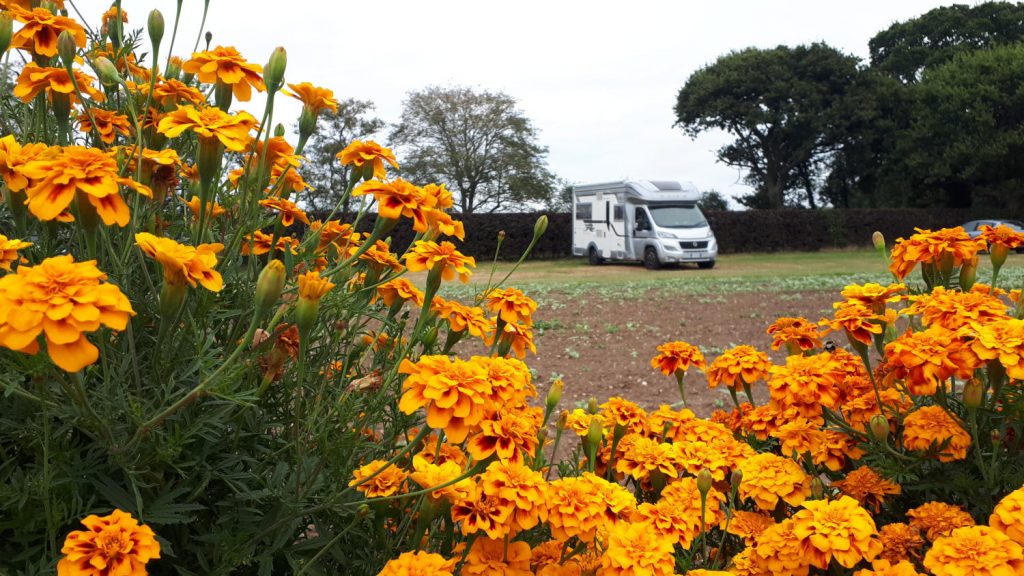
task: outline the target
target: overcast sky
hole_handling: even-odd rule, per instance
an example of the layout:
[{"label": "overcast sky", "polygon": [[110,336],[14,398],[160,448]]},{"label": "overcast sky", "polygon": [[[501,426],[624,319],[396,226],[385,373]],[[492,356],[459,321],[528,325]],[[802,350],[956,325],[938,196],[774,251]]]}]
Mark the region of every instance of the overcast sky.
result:
[{"label": "overcast sky", "polygon": [[[716,189],[730,196],[747,192],[738,171],[716,162],[714,151],[729,139],[723,134],[706,134],[693,141],[674,127],[673,107],[678,90],[692,73],[732,50],[822,41],[866,60],[868,39],[882,29],[951,2],[917,0],[807,1],[798,0],[632,1],[521,0],[514,2],[429,0],[377,2],[290,0],[211,0],[206,29],[213,32],[213,43],[236,46],[249,60],[263,65],[275,46],[285,46],[289,58],[286,81],[306,81],[332,89],[339,99],[352,97],[374,101],[378,116],[389,123],[398,120],[406,93],[431,85],[461,85],[513,95],[539,132],[539,142],[549,148],[549,167],[561,177],[578,184],[624,178],[692,181],[701,190]],[[122,0],[132,26],[144,26],[147,12],[158,7],[168,21],[163,53],[170,38],[176,2],[172,0]],[[188,57],[195,42],[203,1],[186,0],[174,54]],[[109,1],[71,0],[94,26]],[[292,127],[298,117],[298,104],[278,105],[275,120]]]}]

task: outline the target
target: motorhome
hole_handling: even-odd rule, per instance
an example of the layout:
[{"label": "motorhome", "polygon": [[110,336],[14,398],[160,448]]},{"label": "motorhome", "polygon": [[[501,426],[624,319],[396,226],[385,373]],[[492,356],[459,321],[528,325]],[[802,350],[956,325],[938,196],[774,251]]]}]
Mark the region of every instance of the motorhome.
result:
[{"label": "motorhome", "polygon": [[641,261],[648,269],[656,269],[666,264],[695,263],[701,268],[708,269],[714,267],[718,251],[717,243],[711,228],[697,205],[699,192],[693,184],[670,181],[627,181],[573,186],[573,255],[587,257],[591,264],[600,264],[606,261]]}]

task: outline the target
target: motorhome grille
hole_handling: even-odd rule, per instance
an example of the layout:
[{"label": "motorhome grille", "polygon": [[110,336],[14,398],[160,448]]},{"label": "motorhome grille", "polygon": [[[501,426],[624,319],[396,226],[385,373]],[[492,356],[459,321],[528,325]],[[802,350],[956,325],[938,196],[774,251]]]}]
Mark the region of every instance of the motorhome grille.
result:
[{"label": "motorhome grille", "polygon": [[679,244],[682,249],[700,249],[707,248],[708,244],[708,241],[681,241]]}]

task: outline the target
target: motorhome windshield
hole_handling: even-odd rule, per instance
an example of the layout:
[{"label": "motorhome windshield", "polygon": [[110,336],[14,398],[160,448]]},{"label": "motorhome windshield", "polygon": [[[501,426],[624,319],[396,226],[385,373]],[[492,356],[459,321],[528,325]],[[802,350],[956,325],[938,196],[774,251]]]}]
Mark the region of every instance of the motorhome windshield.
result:
[{"label": "motorhome windshield", "polygon": [[707,226],[707,221],[696,205],[684,206],[648,206],[651,215],[657,226],[667,228],[694,228]]}]

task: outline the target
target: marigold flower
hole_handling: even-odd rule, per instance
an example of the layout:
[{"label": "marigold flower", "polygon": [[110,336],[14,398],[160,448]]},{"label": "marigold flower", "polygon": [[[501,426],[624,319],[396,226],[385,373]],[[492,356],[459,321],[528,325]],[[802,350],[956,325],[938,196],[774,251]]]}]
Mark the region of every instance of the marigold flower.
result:
[{"label": "marigold flower", "polygon": [[73,531],[67,536],[61,551],[64,556],[57,564],[58,576],[112,576],[124,574],[146,574],[145,566],[150,560],[160,558],[160,546],[152,529],[145,525],[141,525],[128,513],[115,509],[109,516],[88,515],[82,522],[87,530]]},{"label": "marigold flower", "polygon": [[617,472],[631,476],[638,481],[650,481],[651,474],[658,473],[669,479],[675,478],[683,467],[682,460],[674,445],[661,442],[638,435],[628,446],[621,457],[616,459],[615,466]]},{"label": "marigold flower", "polygon": [[[424,489],[429,489],[446,484],[463,475],[462,467],[454,461],[448,461],[437,463],[432,463],[421,455],[415,455],[413,459],[413,471],[408,478]],[[430,499],[436,501],[443,499],[453,503],[467,498],[474,487],[472,479],[467,478],[453,484],[428,492]]]},{"label": "marigold flower", "polygon": [[956,374],[967,376],[976,366],[961,365],[964,358],[960,351],[962,344],[952,331],[934,325],[924,331],[908,331],[885,346],[885,355],[889,365],[893,367],[897,378],[905,379],[908,392],[915,395],[930,395],[935,393],[939,381],[945,380]]},{"label": "marigold flower", "polygon": [[800,540],[801,547],[807,555],[811,565],[823,570],[827,570],[832,559],[847,568],[851,568],[862,560],[871,560],[877,556],[881,550],[881,544],[877,537],[877,530],[873,518],[854,499],[844,495],[836,500],[810,500],[803,503],[804,509],[797,511],[792,517],[794,536]]},{"label": "marigold flower", "polygon": [[899,238],[892,250],[890,257],[890,271],[902,281],[918,263],[940,265],[945,256],[954,267],[961,265],[963,261],[972,259],[978,251],[985,249],[985,240],[981,238],[970,238],[963,228],[959,227],[942,229],[935,232],[925,229],[915,228],[917,233],[907,239]]},{"label": "marigold flower", "polygon": [[733,517],[728,525],[728,533],[735,535],[743,539],[747,547],[753,546],[757,538],[766,530],[775,524],[774,520],[770,515],[762,513],[742,510],[737,510],[733,512]]},{"label": "marigold flower", "polygon": [[218,263],[216,255],[225,247],[220,243],[204,244],[194,247],[181,244],[172,239],[159,237],[144,232],[135,234],[136,243],[146,255],[161,263],[165,282],[179,287],[186,283],[193,288],[198,284],[213,292],[219,292],[223,286],[222,275],[214,269]]},{"label": "marigold flower", "polygon": [[[877,314],[881,313],[884,309],[886,304],[898,302],[903,298],[900,294],[906,291],[906,286],[902,283],[885,286],[873,283],[867,283],[862,285],[852,284],[845,286],[840,295],[848,301],[857,301],[872,310]],[[833,306],[838,307],[839,303]]]},{"label": "marigold flower", "polygon": [[[391,149],[382,147],[374,141],[365,141],[355,140],[336,155],[342,165],[352,165],[360,169],[365,164],[372,166],[372,177],[382,181],[386,176],[386,169],[384,163],[386,162],[396,169],[400,168]],[[429,205],[433,206],[437,200]]]},{"label": "marigold flower", "polygon": [[883,327],[878,315],[866,306],[856,301],[839,303],[832,320],[823,319],[818,323],[835,331],[844,331],[852,342],[859,342],[865,346],[870,346],[875,335],[883,334]]},{"label": "marigold flower", "polygon": [[524,406],[519,409],[503,409],[496,412],[486,419],[479,422],[479,431],[471,437],[466,446],[467,451],[478,461],[482,461],[495,454],[499,462],[521,464],[525,462],[524,454],[532,457],[537,447],[538,422],[528,412],[528,408]]},{"label": "marigold flower", "polygon": [[25,103],[29,103],[40,93],[44,91],[52,98],[54,93],[64,95],[69,99],[70,104],[75,104],[77,100],[75,85],[86,95],[96,102],[103,102],[105,98],[104,94],[93,86],[95,79],[79,70],[73,70],[75,80],[73,84],[66,68],[48,67],[41,67],[34,62],[29,62],[22,68],[13,91],[13,95]]},{"label": "marigold flower", "polygon": [[570,412],[564,412],[565,418],[566,429],[570,430],[580,437],[585,437],[589,431],[592,418],[600,418],[600,415],[591,414],[582,409],[578,408]]},{"label": "marigold flower", "polygon": [[876,513],[880,511],[886,497],[899,495],[902,491],[900,486],[884,478],[868,466],[862,466],[846,474],[845,478],[833,482],[833,486],[840,489],[843,493],[857,500],[863,506],[870,509]]},{"label": "marigold flower", "polygon": [[838,384],[842,376],[830,362],[831,356],[828,351],[814,356],[788,355],[784,366],[772,366],[768,385],[772,401],[778,404],[781,411],[791,408],[796,409],[804,417],[810,419],[820,419],[822,407],[835,408],[841,399],[841,391]]},{"label": "marigold flower", "polygon": [[529,324],[533,314],[537,308],[537,302],[527,296],[521,291],[515,288],[493,289],[486,294],[487,307],[491,311],[498,314],[503,321],[511,323],[523,322]]},{"label": "marigold flower", "polygon": [[610,529],[602,564],[601,574],[609,576],[629,576],[641,574],[652,576],[673,576],[675,567],[674,540],[656,533],[652,533],[646,523],[621,523]]},{"label": "marigold flower", "polygon": [[511,526],[514,531],[527,530],[536,526],[545,506],[545,493],[547,484],[540,472],[534,470],[520,463],[495,461],[480,476],[480,488],[487,497],[508,503],[512,513],[510,517]]},{"label": "marigold flower", "polygon": [[756,540],[756,546],[751,548],[750,558],[753,564],[759,568],[761,574],[774,575],[805,576],[809,573],[810,559],[802,546],[801,539],[794,534],[796,525],[792,518],[766,528]]},{"label": "marigold flower", "polygon": [[925,556],[923,564],[935,576],[1012,576],[1024,573],[1024,548],[1020,545],[998,530],[985,526],[970,526],[954,529],[950,535],[937,538]]},{"label": "marigold flower", "polygon": [[742,498],[752,498],[760,510],[773,511],[780,499],[792,506],[799,506],[810,494],[810,479],[798,464],[792,460],[770,453],[760,453],[742,462],[739,468],[743,475],[743,480],[738,491]]},{"label": "marigold flower", "polygon": [[281,224],[285,227],[292,226],[296,220],[308,225],[309,221],[306,213],[293,202],[279,198],[267,198],[259,201],[259,205],[279,212],[281,216]]},{"label": "marigold flower", "polygon": [[961,424],[940,406],[931,405],[921,407],[907,415],[904,421],[903,444],[906,449],[918,451],[930,451],[947,442],[948,446],[935,456],[942,462],[950,462],[966,458],[967,452],[971,445],[971,437]]},{"label": "marigold flower", "polygon": [[51,156],[59,152],[60,148],[54,148],[42,143],[30,143],[23,146],[16,141],[13,134],[0,138],[0,176],[11,192],[22,192],[29,184],[29,180],[21,172],[21,166],[44,155]]},{"label": "marigold flower", "polygon": [[250,101],[252,89],[262,92],[266,90],[262,75],[262,66],[247,62],[235,48],[218,46],[212,50],[193,53],[192,58],[182,64],[182,70],[187,73],[196,74],[200,82],[211,84],[220,83],[231,86],[234,97],[240,102]]},{"label": "marigold flower", "polygon": [[488,538],[499,539],[508,535],[510,530],[509,521],[512,511],[512,505],[507,501],[496,498],[491,498],[484,494],[477,485],[473,485],[467,497],[455,502],[451,510],[452,521],[459,523],[463,534],[468,535],[480,532],[485,533]]},{"label": "marigold flower", "polygon": [[772,365],[766,354],[748,345],[740,345],[725,351],[714,360],[708,368],[706,373],[710,389],[722,384],[732,389],[752,384],[757,381],[766,378]]},{"label": "marigold flower", "polygon": [[[206,212],[207,218],[211,219],[216,218],[226,213],[226,210],[220,205],[215,202],[208,202],[206,206]],[[180,198],[182,202],[186,204],[192,213],[195,220],[199,218],[201,201],[198,196],[193,195],[190,200],[186,201],[184,198]]]},{"label": "marigold flower", "polygon": [[10,271],[12,263],[19,260],[24,261],[24,259],[19,257],[18,251],[31,246],[34,244],[18,239],[9,238],[0,233],[0,269]]},{"label": "marigold flower", "polygon": [[[537,391],[531,380],[530,369],[521,360],[496,356],[474,356],[469,360],[481,366],[487,371],[487,378],[490,382],[492,391],[487,401],[491,407],[520,404],[537,395]],[[538,414],[537,409],[531,409],[533,414]]]},{"label": "marigold flower", "polygon": [[92,116],[84,112],[78,116],[79,127],[82,132],[88,133],[95,129],[100,136],[101,141],[107,144],[113,144],[117,133],[128,137],[131,133],[132,127],[127,116],[98,108],[91,108],[90,112]]},{"label": "marigold flower", "polygon": [[784,345],[788,346],[792,345],[797,350],[804,351],[822,347],[821,335],[816,325],[804,318],[798,317],[781,317],[768,327],[766,333],[772,336],[771,350],[776,350]]},{"label": "marigold flower", "polygon": [[397,558],[387,562],[378,576],[453,576],[454,567],[456,563],[456,559],[447,560],[438,554],[421,551],[410,551],[402,554]]},{"label": "marigold flower", "polygon": [[990,249],[997,245],[1002,246],[1008,249],[1014,249],[1024,244],[1024,234],[1008,226],[1002,224],[995,227],[984,225],[979,228],[981,232],[980,237],[988,243]]},{"label": "marigold flower", "polygon": [[428,237],[435,237],[441,235],[449,236],[461,240],[465,240],[465,228],[462,222],[454,220],[451,215],[443,211],[436,209],[429,209],[425,214],[428,229],[427,233]]},{"label": "marigold flower", "polygon": [[691,365],[701,370],[706,368],[705,358],[698,348],[683,341],[676,341],[659,345],[657,349],[659,353],[651,361],[651,366],[658,369],[665,375],[671,375],[686,371]]},{"label": "marigold flower", "polygon": [[507,576],[531,576],[530,564],[531,552],[529,544],[523,541],[506,542],[502,539],[478,538],[473,543],[462,567],[460,574],[467,576],[489,576],[499,574]]},{"label": "marigold flower", "polygon": [[917,562],[920,558],[924,545],[919,529],[904,523],[894,523],[883,526],[879,531],[879,539],[884,547],[878,558],[894,563],[905,561]]},{"label": "marigold flower", "polygon": [[1024,380],[1024,320],[1013,318],[1006,318],[990,321],[984,324],[962,328],[959,334],[965,342],[963,348],[963,353],[959,358],[968,360],[960,362],[972,367],[980,366],[997,359],[1012,380]]},{"label": "marigold flower", "polygon": [[319,273],[315,271],[308,271],[298,276],[297,280],[298,294],[300,299],[315,301],[319,301],[328,292],[336,286],[327,279],[321,277]]},{"label": "marigold flower", "polygon": [[[186,103],[201,107],[207,104],[206,96],[195,87],[189,86],[178,80],[158,77],[152,93],[153,102],[163,109],[167,109],[172,106],[181,103]],[[135,88],[143,97],[149,93],[149,82],[139,84],[129,84],[129,86]]]},{"label": "marigold flower", "polygon": [[475,259],[470,256],[466,256],[459,252],[452,243],[446,241],[439,244],[434,242],[417,241],[410,250],[403,257],[410,272],[423,271],[433,271],[436,267],[441,267],[440,273],[443,280],[450,281],[458,276],[461,282],[467,283],[471,275],[470,267],[476,267]]},{"label": "marigold flower", "polygon": [[281,90],[285,94],[301,101],[303,105],[315,114],[328,110],[337,113],[338,109],[338,103],[334,96],[333,91],[329,89],[319,87],[307,82],[295,84],[287,84],[291,91],[285,90]]},{"label": "marigold flower", "polygon": [[606,427],[610,430],[617,426],[621,426],[631,433],[645,434],[647,430],[646,425],[647,413],[636,403],[620,397],[611,397],[604,403],[600,405],[602,418]]},{"label": "marigold flower", "polygon": [[527,324],[511,323],[506,323],[498,334],[495,318],[489,321],[488,333],[485,337],[485,344],[489,346],[493,345],[495,336],[499,339],[499,351],[504,355],[509,349],[519,358],[524,358],[527,350],[536,354],[536,347],[533,340],[532,326]]},{"label": "marigold flower", "polygon": [[44,334],[48,354],[55,364],[67,372],[75,372],[95,362],[98,357],[98,349],[87,340],[84,333],[98,330],[101,324],[118,331],[125,330],[129,317],[135,314],[129,301],[116,285],[101,282],[107,278],[95,265],[95,261],[75,262],[70,255],[51,257],[34,267],[20,266],[16,272],[0,277],[0,345],[16,351],[33,354],[38,352],[37,336]]},{"label": "marigold flower", "polygon": [[866,430],[870,421],[873,416],[883,414],[878,405],[878,396],[890,412],[894,410],[901,414],[913,407],[913,402],[908,396],[893,388],[881,389],[877,397],[873,390],[868,390],[856,396],[847,398],[840,407],[841,412],[848,425],[861,432]]},{"label": "marigold flower", "polygon": [[[257,230],[250,235],[244,237],[245,242],[242,246],[242,255],[261,255],[271,252],[271,243],[273,240],[273,235]],[[273,248],[275,252],[283,252],[287,250],[293,255],[298,254],[299,241],[295,238],[290,236],[283,236],[277,238],[276,244]]]},{"label": "marigold flower", "polygon": [[883,559],[877,559],[872,564],[872,568],[859,570],[852,575],[855,576],[926,576],[916,571],[915,565],[908,561],[901,561],[894,564],[887,560]]},{"label": "marigold flower", "polygon": [[[402,271],[403,267],[399,261],[397,256],[390,250],[390,246],[382,240],[378,240],[368,249],[358,256],[360,260],[369,263],[372,269],[380,271],[387,269],[397,272]],[[358,246],[351,246],[348,250],[350,256],[358,251]]]},{"label": "marigold flower", "polygon": [[364,494],[366,498],[373,498],[386,497],[405,492],[405,482],[408,477],[408,473],[397,466],[389,465],[385,460],[375,460],[354,471],[352,480],[347,485],[355,486],[356,490]]},{"label": "marigold flower", "polygon": [[592,540],[599,527],[606,528],[630,517],[636,512],[636,501],[632,494],[620,485],[611,483],[587,471],[582,476],[561,478],[550,483],[547,492],[547,520],[553,537],[563,542],[575,536],[585,541]]},{"label": "marigold flower", "polygon": [[[468,331],[472,336],[483,337],[489,329],[489,324],[482,309],[478,307],[470,307],[452,300],[445,300],[436,296],[432,302],[431,311],[437,313],[439,317],[448,320],[449,330],[453,333]],[[421,306],[423,296],[420,292]],[[379,292],[381,287],[377,287]]]},{"label": "marigold flower", "polygon": [[1024,487],[1008,494],[997,504],[989,518],[989,526],[1001,531],[1019,544],[1024,545]]},{"label": "marigold flower", "polygon": [[65,31],[69,32],[78,48],[85,48],[87,39],[84,28],[73,19],[55,14],[45,8],[39,7],[29,10],[14,7],[10,12],[16,21],[23,23],[22,28],[15,33],[11,40],[10,48],[22,49],[31,53],[47,57],[57,56],[57,40],[61,33]]},{"label": "marigold flower", "polygon": [[947,535],[956,528],[976,525],[973,517],[962,508],[958,506],[941,502],[929,502],[908,511],[907,515],[910,519],[910,526],[923,531],[930,542],[941,536]]},{"label": "marigold flower", "polygon": [[396,220],[401,217],[413,218],[413,231],[420,232],[428,231],[427,212],[435,206],[436,198],[425,194],[422,189],[402,179],[397,179],[390,182],[383,182],[375,180],[366,181],[355,188],[351,194],[357,197],[372,193],[378,204],[378,213],[380,217],[391,220]]},{"label": "marigold flower", "polygon": [[334,246],[338,253],[347,253],[347,249],[352,245],[357,245],[360,241],[361,235],[353,229],[350,224],[334,220],[323,222],[317,220],[310,223],[310,230],[319,234],[319,239],[318,252],[322,252],[330,246]]},{"label": "marigold flower", "polygon": [[377,287],[374,301],[378,297],[383,301],[385,305],[391,306],[400,301],[412,301],[417,307],[421,307],[424,302],[424,294],[406,278],[397,278],[381,284]]},{"label": "marigold flower", "polygon": [[936,325],[949,330],[955,330],[968,325],[984,324],[990,321],[1007,318],[1007,306],[998,298],[991,294],[973,290],[966,292],[955,290],[948,290],[941,286],[936,286],[931,292],[909,297],[912,304],[901,312],[905,314],[921,315],[921,321],[926,326]]},{"label": "marigold flower", "polygon": [[398,406],[403,413],[410,414],[421,408],[426,408],[426,422],[431,428],[444,429],[447,437],[458,444],[466,438],[471,428],[477,426],[484,417],[488,408],[486,401],[493,388],[487,378],[487,372],[478,362],[458,360],[453,361],[442,355],[422,356],[415,364],[404,358],[398,372],[408,375],[403,384],[403,393]]},{"label": "marigold flower", "polygon": [[243,111],[230,115],[215,107],[208,107],[197,109],[192,105],[178,106],[175,111],[167,113],[158,123],[158,132],[170,138],[176,138],[187,130],[193,131],[201,138],[218,140],[229,151],[242,152],[250,140],[250,131],[259,123],[252,115]]}]

